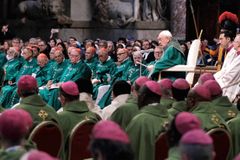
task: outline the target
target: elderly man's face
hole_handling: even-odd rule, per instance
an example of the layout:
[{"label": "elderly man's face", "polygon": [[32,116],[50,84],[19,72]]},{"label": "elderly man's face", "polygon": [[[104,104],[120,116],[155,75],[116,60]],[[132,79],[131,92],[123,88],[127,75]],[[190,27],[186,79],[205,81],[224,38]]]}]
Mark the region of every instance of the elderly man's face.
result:
[{"label": "elderly man's face", "polygon": [[117,59],[119,63],[120,61],[120,63],[124,61],[128,56],[128,53],[124,50],[126,49],[119,49],[117,52]]},{"label": "elderly man's face", "polygon": [[74,64],[78,63],[78,62],[80,59],[81,58],[80,53],[78,53],[74,48],[72,51],[71,49],[70,56],[70,60],[72,64]]},{"label": "elderly man's face", "polygon": [[159,35],[158,38],[159,46],[163,47],[164,48],[167,46],[170,41],[170,38],[163,35]]},{"label": "elderly man's face", "polygon": [[104,62],[108,59],[108,53],[106,52],[100,51],[98,54],[99,61],[103,63]]},{"label": "elderly man's face", "polygon": [[63,54],[59,51],[56,51],[54,54],[54,58],[57,63],[60,64],[62,61],[63,63],[64,58]]},{"label": "elderly man's face", "polygon": [[154,49],[154,56],[156,60],[159,60],[161,57],[163,53],[163,50],[157,47]]},{"label": "elderly man's face", "polygon": [[[138,64],[138,62],[142,63],[142,56],[140,55],[134,55],[133,58],[134,64]],[[140,52],[140,54],[141,54],[141,53]]]},{"label": "elderly man's face", "polygon": [[89,60],[92,59],[93,55],[94,57],[94,51],[93,53],[91,48],[88,48],[85,53],[85,59]]}]

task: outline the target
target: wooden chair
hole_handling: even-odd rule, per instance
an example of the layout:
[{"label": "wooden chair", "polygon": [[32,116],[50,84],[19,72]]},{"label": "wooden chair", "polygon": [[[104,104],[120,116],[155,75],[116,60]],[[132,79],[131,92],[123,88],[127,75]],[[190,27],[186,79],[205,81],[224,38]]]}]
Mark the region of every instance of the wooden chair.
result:
[{"label": "wooden chair", "polygon": [[158,138],[155,144],[155,160],[163,160],[167,159],[168,155],[169,145],[168,147],[167,136],[165,132],[163,133],[161,133]]},{"label": "wooden chair", "polygon": [[227,130],[220,128],[215,128],[208,131],[208,133],[211,137],[213,140],[214,149],[216,154],[215,160],[226,160],[230,151],[231,145],[232,147],[231,138],[229,132]]},{"label": "wooden chair", "polygon": [[69,137],[68,150],[68,160],[80,160],[84,159],[91,158],[91,154],[88,148],[90,140],[90,136],[94,125],[95,125],[95,122],[90,120],[84,120],[80,122],[72,129],[72,130]]},{"label": "wooden chair", "polygon": [[42,122],[35,127],[30,134],[28,139],[36,143],[37,147],[38,150],[43,151],[55,157],[59,157],[60,152],[63,146],[63,133],[58,124],[50,121],[46,121]]}]

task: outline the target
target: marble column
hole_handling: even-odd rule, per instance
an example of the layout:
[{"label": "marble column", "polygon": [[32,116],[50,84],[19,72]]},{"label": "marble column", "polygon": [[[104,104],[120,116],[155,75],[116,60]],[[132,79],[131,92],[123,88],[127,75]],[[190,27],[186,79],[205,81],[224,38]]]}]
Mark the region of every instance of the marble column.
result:
[{"label": "marble column", "polygon": [[170,27],[171,25],[171,31],[174,37],[181,40],[185,40],[186,38],[186,12],[187,14],[186,7],[186,0],[171,0],[170,8],[171,16],[171,22]]}]

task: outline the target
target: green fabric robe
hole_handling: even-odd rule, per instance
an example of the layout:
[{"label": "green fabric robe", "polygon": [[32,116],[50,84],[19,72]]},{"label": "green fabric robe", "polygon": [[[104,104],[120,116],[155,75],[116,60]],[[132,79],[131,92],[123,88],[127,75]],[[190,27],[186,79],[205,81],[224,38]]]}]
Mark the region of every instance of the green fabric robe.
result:
[{"label": "green fabric robe", "polygon": [[6,85],[8,80],[9,81],[15,82],[16,80],[16,78],[20,69],[21,65],[21,64],[18,58],[17,58],[7,61],[5,65],[4,66],[5,74],[5,78],[4,79]]},{"label": "green fabric robe", "polygon": [[[181,50],[180,46],[178,42],[171,41],[168,45],[163,55],[155,64],[153,71],[151,75],[151,77],[155,78],[159,78],[158,77],[159,72],[165,69],[175,66],[175,65],[186,64],[185,56],[184,55]],[[169,78],[173,80],[174,80],[178,78],[185,78],[185,73],[181,72],[162,72],[161,74],[161,78]]]},{"label": "green fabric robe", "polygon": [[99,102],[98,104],[101,108],[102,109],[106,106],[110,104],[111,103],[111,99],[112,87],[115,82],[119,80],[126,80],[123,78],[127,76],[124,75],[127,74],[127,71],[130,65],[131,67],[132,63],[132,62],[130,58],[125,59],[119,66],[118,65],[115,72],[112,78],[110,83],[110,87],[108,91],[107,91]]},{"label": "green fabric robe", "polygon": [[16,87],[17,82],[20,78],[21,76],[26,75],[32,75],[33,72],[38,65],[37,64],[37,60],[34,58],[28,61],[24,60],[23,66],[21,67],[19,72],[17,73],[16,78],[16,83],[14,85],[10,86],[9,85],[5,86],[1,93],[3,93],[0,99],[4,99],[2,100],[0,100],[4,108],[10,108],[15,104],[19,102],[19,97],[17,93],[17,85]]},{"label": "green fabric robe", "polygon": [[172,108],[168,109],[168,113],[173,116],[174,116],[178,113],[180,112],[187,111],[186,101],[177,101],[172,104]]},{"label": "green fabric robe", "polygon": [[[139,65],[136,65],[134,64],[130,66],[129,67],[127,70],[127,72],[125,72],[123,80],[130,81],[131,84],[133,84],[138,77],[143,76],[147,76],[147,74],[144,74],[146,69],[146,68]],[[140,66],[141,68],[141,76],[140,73]]]},{"label": "green fabric robe", "polygon": [[19,147],[19,148],[11,150],[11,147],[9,151],[8,151],[1,149],[0,152],[0,159],[3,160],[18,160],[28,151],[23,147]]},{"label": "green fabric robe", "polygon": [[117,123],[118,123],[125,131],[127,126],[135,115],[138,114],[139,110],[138,108],[137,99],[131,95],[130,95],[125,104],[124,104],[115,110],[112,114],[110,118],[113,121]]},{"label": "green fabric robe", "polygon": [[8,81],[13,81],[11,82],[16,83],[16,78],[20,69],[21,65],[21,64],[18,58],[17,58],[7,61],[5,65],[4,66],[5,73],[4,82],[4,87],[2,89],[0,96],[0,102],[3,106],[7,108],[7,106],[10,100],[11,94],[15,88],[15,86],[16,84],[11,85],[13,86],[8,85]]},{"label": "green fabric robe", "polygon": [[234,157],[238,155],[240,151],[240,125],[239,126],[240,122],[240,116],[239,114],[234,118],[232,118],[232,119],[228,121],[228,127],[229,125],[232,140],[233,150],[232,149],[233,157]]},{"label": "green fabric robe", "polygon": [[116,65],[114,61],[110,58],[108,58],[108,60],[104,62],[103,63],[99,61],[99,62],[96,69],[96,77],[94,77],[102,82],[93,85],[93,99],[95,100],[97,97],[98,92],[98,88],[102,85],[108,85],[110,83],[111,79],[112,78],[114,74],[116,69]]},{"label": "green fabric robe", "polygon": [[35,78],[36,78],[39,88],[40,87],[44,85],[46,85],[47,81],[47,78],[49,67],[47,64],[46,66],[42,67],[39,66],[36,68],[35,69],[33,72],[33,74],[37,75],[36,76]]},{"label": "green fabric robe", "polygon": [[50,106],[45,103],[39,95],[35,94],[21,99],[20,104],[16,106],[16,109],[23,109],[29,113],[30,113],[31,117],[32,117],[34,126],[35,126],[43,121],[52,121],[57,123],[61,126],[59,118],[56,112]]},{"label": "green fabric robe", "polygon": [[57,83],[59,82],[62,75],[64,71],[67,67],[69,64],[65,59],[62,63],[58,63],[56,62],[52,63],[52,65],[49,69],[48,73],[47,74],[47,81],[52,80],[53,83]]},{"label": "green fabric robe", "polygon": [[132,145],[136,160],[155,160],[155,143],[157,139],[161,132],[164,132],[166,129],[166,124],[170,122],[169,115],[167,109],[159,104],[155,104],[157,105],[150,105],[143,107],[140,111],[140,113],[135,116],[127,127],[126,130],[129,136]]},{"label": "green fabric robe", "polygon": [[84,62],[88,65],[92,72],[92,78],[93,80],[96,76],[96,74],[97,66],[99,62],[97,58],[98,57],[93,57],[92,59],[88,60],[84,60]]},{"label": "green fabric robe", "polygon": [[[47,76],[46,79],[47,83],[50,79],[52,82],[53,83],[57,83],[59,82],[62,75],[64,71],[67,67],[69,65],[68,61],[64,60],[62,63],[52,62],[53,63],[49,65],[51,65],[49,69],[47,74],[45,75]],[[45,88],[46,89],[41,89],[40,88],[39,93],[42,97],[44,101],[48,102],[49,98],[49,90]]]},{"label": "green fabric robe", "polygon": [[214,128],[224,128],[228,130],[229,130],[226,123],[222,117],[216,112],[214,107],[211,102],[199,102],[199,104],[190,111],[194,114],[201,120],[202,125],[201,129],[202,127],[206,132]]},{"label": "green fabric robe", "polygon": [[34,72],[35,68],[39,67],[38,66],[36,58],[32,58],[31,60],[27,61],[25,60],[17,76],[16,81],[18,81],[21,76],[26,75],[30,75]]},{"label": "green fabric robe", "polygon": [[178,146],[173,146],[175,147],[170,148],[168,152],[168,156],[167,160],[181,160],[181,155],[180,150]]},{"label": "green fabric robe", "polygon": [[1,51],[0,52],[0,68],[2,68],[7,61],[5,52]]},{"label": "green fabric robe", "polygon": [[238,109],[232,104],[228,98],[229,97],[224,96],[220,96],[222,97],[219,97],[213,100],[212,103],[215,108],[216,112],[226,121],[227,121],[237,116],[238,112]]},{"label": "green fabric robe", "polygon": [[[67,68],[64,71],[61,77],[59,82],[75,81],[79,79],[80,78],[91,79],[91,73],[92,75],[90,68],[81,60],[76,64],[69,64]],[[59,93],[59,89],[50,89],[48,95],[49,93],[49,97],[48,104],[53,107],[54,107],[55,110],[59,110],[57,109],[61,108],[61,104],[59,100],[58,99]]]},{"label": "green fabric robe", "polygon": [[162,97],[160,101],[160,104],[164,106],[168,109],[172,107],[172,105],[175,101],[176,100],[172,98],[168,98]]},{"label": "green fabric robe", "polygon": [[63,111],[58,113],[61,123],[63,131],[65,144],[65,154],[63,155],[67,155],[68,151],[68,145],[67,140],[71,131],[76,125],[78,123],[84,120],[88,120],[89,119],[94,121],[95,122],[99,121],[96,115],[96,114],[90,111],[89,110],[87,105],[86,102],[77,100],[70,102],[63,106]]}]

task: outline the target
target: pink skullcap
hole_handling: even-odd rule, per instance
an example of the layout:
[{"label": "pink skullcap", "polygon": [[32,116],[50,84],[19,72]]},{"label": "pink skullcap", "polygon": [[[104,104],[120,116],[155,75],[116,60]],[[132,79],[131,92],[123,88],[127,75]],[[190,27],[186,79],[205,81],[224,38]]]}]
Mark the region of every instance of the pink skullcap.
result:
[{"label": "pink skullcap", "polygon": [[175,123],[177,129],[182,135],[187,132],[193,129],[200,129],[201,127],[201,123],[197,116],[191,113],[187,112],[181,112],[176,116]]},{"label": "pink skullcap", "polygon": [[81,49],[79,48],[74,48],[70,50],[70,52],[74,51],[78,53],[79,54],[81,54]]},{"label": "pink skullcap", "polygon": [[180,141],[180,143],[185,144],[193,144],[208,145],[213,143],[213,141],[211,137],[201,129],[195,129],[193,130],[192,130],[188,132],[183,135]]},{"label": "pink skullcap", "polygon": [[210,73],[202,73],[204,74],[200,75],[199,79],[199,83],[202,84],[203,84],[208,80],[215,80],[214,76]]},{"label": "pink skullcap", "polygon": [[124,143],[130,143],[128,136],[120,127],[118,124],[112,121],[108,120],[101,120],[101,121],[97,123],[94,127],[92,131],[92,135],[94,139],[105,139],[109,140],[118,141]]},{"label": "pink skullcap", "polygon": [[210,80],[206,81],[203,85],[209,89],[212,96],[222,95],[222,90],[220,86],[217,81],[213,80]]},{"label": "pink skullcap", "polygon": [[233,159],[236,160],[240,160],[240,154],[239,154]]},{"label": "pink skullcap", "polygon": [[169,78],[166,78],[162,79],[159,83],[160,87],[163,89],[171,89],[172,87],[172,82],[173,84],[172,80],[168,79]]},{"label": "pink skullcap", "polygon": [[142,87],[146,82],[150,80],[150,79],[145,76],[141,76],[135,80],[135,83],[140,87]]},{"label": "pink skullcap", "polygon": [[18,90],[21,91],[32,91],[36,89],[37,88],[38,88],[37,82],[35,78],[30,75],[25,75],[21,76],[18,82],[17,87],[18,85]]},{"label": "pink skullcap", "polygon": [[184,90],[191,88],[190,87],[189,83],[184,79],[180,78],[177,79],[173,82],[172,87],[177,88],[175,89]]},{"label": "pink skullcap", "polygon": [[53,157],[46,153],[42,151],[36,150],[31,150],[31,151],[27,153],[24,155],[23,156],[24,159],[29,160],[58,160],[58,159]]},{"label": "pink skullcap", "polygon": [[199,84],[200,85],[195,86],[193,89],[194,92],[199,96],[203,98],[204,98],[204,100],[210,101],[211,99],[211,94],[208,88],[204,86]]},{"label": "pink skullcap", "polygon": [[68,82],[64,82],[61,86],[62,90],[69,95],[75,96],[79,95],[79,92],[78,87],[76,83],[72,81],[66,81]]},{"label": "pink skullcap", "polygon": [[151,81],[147,81],[144,85],[145,86],[151,91],[156,94],[161,96],[162,95],[159,83],[158,83],[154,81],[150,80]]},{"label": "pink skullcap", "polygon": [[0,116],[0,134],[3,139],[6,139],[14,141],[20,140],[22,138],[27,134],[32,124],[32,119],[29,113],[23,110],[19,109],[10,109],[3,111],[1,115]]}]

